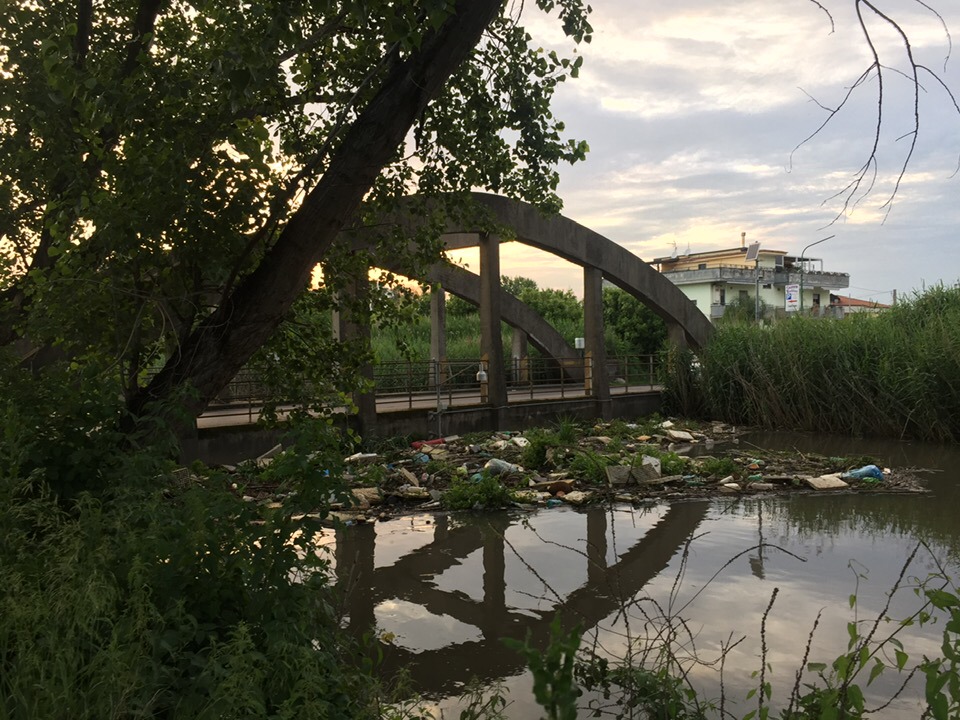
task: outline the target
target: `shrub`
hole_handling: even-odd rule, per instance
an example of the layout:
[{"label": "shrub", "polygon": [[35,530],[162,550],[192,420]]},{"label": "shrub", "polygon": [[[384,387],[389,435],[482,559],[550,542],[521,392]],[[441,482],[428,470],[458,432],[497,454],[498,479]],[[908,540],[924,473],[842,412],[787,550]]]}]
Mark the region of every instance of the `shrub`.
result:
[{"label": "shrub", "polygon": [[509,504],[512,500],[510,491],[500,483],[497,478],[484,472],[478,480],[455,478],[443,495],[442,502],[445,507],[454,510],[464,510],[473,509],[477,510],[498,509]]}]

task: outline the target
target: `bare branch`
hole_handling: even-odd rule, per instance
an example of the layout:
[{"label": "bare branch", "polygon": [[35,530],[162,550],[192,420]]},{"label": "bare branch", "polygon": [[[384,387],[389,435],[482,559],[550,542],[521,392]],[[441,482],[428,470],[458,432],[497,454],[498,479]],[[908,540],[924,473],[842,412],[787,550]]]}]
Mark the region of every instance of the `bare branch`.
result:
[{"label": "bare branch", "polygon": [[807,0],[815,5],[826,15],[830,22],[831,27],[830,34],[833,34],[835,30],[835,24],[834,19],[830,11],[817,0]]},{"label": "bare branch", "polygon": [[919,5],[927,10],[935,16],[940,22],[947,40],[948,48],[944,61],[944,72],[952,54],[952,38],[945,20],[942,15],[942,14],[922,0],[913,0]]},{"label": "bare branch", "polygon": [[835,113],[836,109],[827,106],[822,103],[818,100],[812,95],[801,87],[796,88],[801,91],[805,95],[813,102],[822,109],[830,113]]}]

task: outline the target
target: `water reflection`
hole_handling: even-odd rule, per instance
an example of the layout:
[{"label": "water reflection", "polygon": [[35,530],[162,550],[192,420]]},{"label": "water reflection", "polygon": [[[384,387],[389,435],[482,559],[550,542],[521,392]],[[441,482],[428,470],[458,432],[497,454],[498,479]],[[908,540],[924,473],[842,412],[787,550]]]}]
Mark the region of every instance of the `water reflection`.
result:
[{"label": "water reflection", "polygon": [[[349,589],[349,625],[358,635],[374,631],[384,638],[384,674],[406,669],[417,687],[444,708],[472,676],[487,684],[505,678],[514,691],[514,718],[530,714],[528,682],[521,659],[502,645],[500,638],[530,636],[535,644],[544,646],[555,611],[587,628],[611,654],[625,653],[629,636],[636,636],[658,613],[686,617],[697,655],[714,659],[732,634],[749,636],[726,660],[727,695],[745,697],[759,664],[759,621],[775,587],[781,591],[766,628],[774,689],[781,696],[789,691],[812,624],[821,613],[820,629],[813,639],[810,659],[828,660],[846,649],[847,623],[871,617],[885,606],[887,595],[918,538],[926,541],[955,569],[960,528],[950,512],[959,498],[956,468],[960,454],[951,448],[885,445],[886,455],[866,445],[838,444],[811,436],[779,436],[764,443],[835,455],[873,453],[893,465],[949,469],[932,477],[933,497],[828,495],[678,504],[641,510],[626,508],[579,512],[564,507],[528,515],[420,516],[380,524],[342,528],[336,533],[336,569],[341,583]],[[915,655],[938,652],[938,627],[915,634],[907,645]],[[720,693],[716,668],[695,666],[690,674],[708,696]],[[917,717],[917,699],[909,695],[887,708],[885,717]],[[892,599],[891,617],[906,617],[916,598],[907,591]],[[921,553],[907,576],[921,578],[937,567],[930,557]],[[897,684],[882,677],[873,687],[887,691]],[[859,605],[851,610],[847,597],[857,591]]]},{"label": "water reflection", "polygon": [[385,648],[384,672],[405,668],[418,687],[432,695],[453,694],[471,676],[485,683],[522,672],[522,659],[504,648],[501,637],[530,637],[535,644],[544,646],[555,611],[590,628],[611,614],[665,568],[707,515],[708,503],[686,503],[645,513],[621,512],[624,521],[615,524],[620,537],[608,526],[608,516],[600,509],[583,514],[561,509],[528,518],[499,514],[462,520],[445,514],[436,517],[429,540],[385,566],[374,567],[378,525],[345,528],[337,533],[337,573],[350,585],[349,626],[359,634],[376,627],[380,633],[391,633],[389,646]]}]

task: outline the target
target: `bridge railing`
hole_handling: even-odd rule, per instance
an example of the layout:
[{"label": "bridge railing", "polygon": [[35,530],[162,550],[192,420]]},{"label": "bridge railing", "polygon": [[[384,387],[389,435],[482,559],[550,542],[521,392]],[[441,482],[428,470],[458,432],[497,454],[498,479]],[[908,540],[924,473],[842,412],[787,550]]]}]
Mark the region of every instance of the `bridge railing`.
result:
[{"label": "bridge railing", "polygon": [[[482,404],[486,389],[478,376],[482,361],[478,359],[414,361],[394,361],[379,363],[374,366],[374,388],[380,409],[386,412],[409,409],[444,409],[454,405]],[[505,365],[508,401],[524,401],[583,397],[588,394],[585,378],[590,377],[589,359],[584,357],[564,359],[530,357],[514,358]],[[255,422],[263,405],[271,399],[266,387],[256,375],[249,371],[242,371],[224,389],[206,411],[205,417],[246,415],[249,422]],[[607,374],[613,392],[635,392],[652,389],[657,385],[659,362],[657,355],[636,355],[608,356]],[[485,373],[490,368],[484,363]]]}]

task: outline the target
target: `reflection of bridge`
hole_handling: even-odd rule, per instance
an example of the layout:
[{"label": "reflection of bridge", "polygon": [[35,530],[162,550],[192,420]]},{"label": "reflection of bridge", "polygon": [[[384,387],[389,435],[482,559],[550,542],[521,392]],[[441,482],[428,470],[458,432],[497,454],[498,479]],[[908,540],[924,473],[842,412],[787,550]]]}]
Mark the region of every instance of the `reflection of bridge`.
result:
[{"label": "reflection of bridge", "polygon": [[[402,668],[409,672],[417,690],[431,696],[456,694],[461,684],[474,676],[485,684],[517,674],[524,668],[523,658],[503,648],[500,637],[524,638],[529,631],[532,643],[542,648],[549,639],[551,621],[556,611],[561,614],[567,627],[576,622],[589,629],[614,613],[663,570],[705,519],[709,505],[705,503],[682,503],[671,506],[653,528],[612,564],[607,565],[608,516],[601,509],[590,509],[587,516],[585,567],[579,565],[577,552],[563,549],[566,576],[582,573],[586,581],[547,611],[518,610],[507,606],[505,535],[514,519],[505,514],[486,516],[453,527],[447,516],[437,516],[432,542],[411,552],[390,566],[374,568],[376,528],[369,525],[337,530],[337,575],[350,583],[349,612],[351,629],[361,635],[376,627],[375,608],[384,601],[403,600],[424,607],[432,616],[450,616],[477,629],[482,638],[418,653],[396,645],[384,645],[384,673],[391,674]],[[446,592],[439,589],[434,579],[482,548],[482,601],[472,599],[462,591]]]}]

